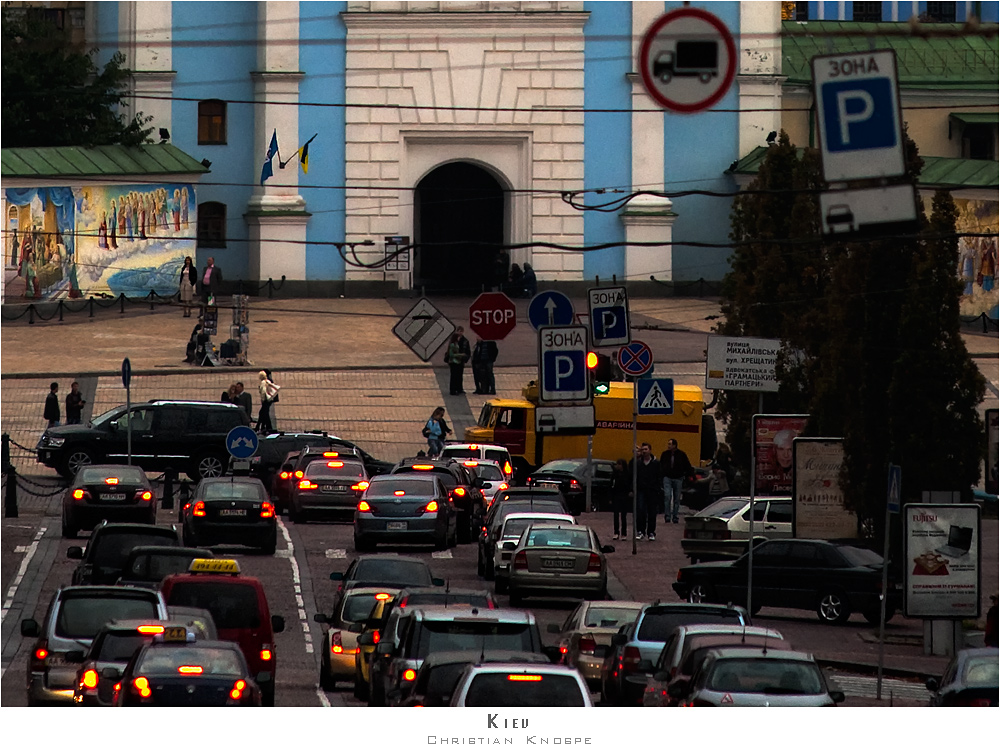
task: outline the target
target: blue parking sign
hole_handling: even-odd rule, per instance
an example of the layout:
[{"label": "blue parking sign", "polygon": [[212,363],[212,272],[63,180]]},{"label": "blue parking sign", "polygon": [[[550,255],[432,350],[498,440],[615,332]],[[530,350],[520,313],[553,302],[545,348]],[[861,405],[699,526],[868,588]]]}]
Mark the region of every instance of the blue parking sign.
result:
[{"label": "blue parking sign", "polygon": [[828,151],[833,152],[849,150],[862,150],[893,147],[897,145],[897,136],[895,124],[895,110],[892,84],[887,78],[847,81],[834,81],[822,85],[823,107]]}]

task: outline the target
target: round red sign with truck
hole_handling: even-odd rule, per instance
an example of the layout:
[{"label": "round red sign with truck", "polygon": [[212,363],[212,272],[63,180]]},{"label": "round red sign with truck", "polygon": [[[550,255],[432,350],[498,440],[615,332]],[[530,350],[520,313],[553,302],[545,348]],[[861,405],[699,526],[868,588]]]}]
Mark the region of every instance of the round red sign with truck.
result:
[{"label": "round red sign with truck", "polygon": [[516,324],[516,307],[512,300],[502,292],[486,292],[479,295],[469,308],[470,329],[485,340],[502,340],[513,330]]},{"label": "round red sign with truck", "polygon": [[638,70],[647,93],[662,106],[675,112],[692,113],[707,109],[719,101],[730,88],[736,73],[737,55],[733,37],[723,22],[713,14],[696,8],[681,7],[662,16],[646,31],[639,49]]}]

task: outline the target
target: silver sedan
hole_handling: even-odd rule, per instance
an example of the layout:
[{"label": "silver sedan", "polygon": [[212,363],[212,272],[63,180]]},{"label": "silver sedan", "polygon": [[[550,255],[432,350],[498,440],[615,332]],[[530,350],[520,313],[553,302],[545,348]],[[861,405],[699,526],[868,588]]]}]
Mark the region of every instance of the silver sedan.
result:
[{"label": "silver sedan", "polygon": [[586,597],[596,600],[607,599],[607,562],[604,554],[614,552],[614,546],[602,546],[595,532],[589,526],[570,524],[535,524],[525,529],[513,551],[509,579],[511,605],[519,605],[525,596]]}]

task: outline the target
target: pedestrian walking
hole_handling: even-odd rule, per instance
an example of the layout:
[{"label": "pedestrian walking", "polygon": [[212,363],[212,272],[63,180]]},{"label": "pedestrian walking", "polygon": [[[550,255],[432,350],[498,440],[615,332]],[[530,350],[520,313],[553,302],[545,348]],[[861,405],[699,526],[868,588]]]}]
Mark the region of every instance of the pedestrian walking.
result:
[{"label": "pedestrian walking", "polygon": [[245,390],[243,382],[236,382],[236,404],[240,405],[245,411],[248,418],[252,417],[252,396]]},{"label": "pedestrian walking", "polygon": [[43,415],[43,418],[48,421],[48,427],[54,427],[59,425],[61,416],[60,414],[59,399],[57,394],[58,386],[57,382],[50,383],[50,392],[46,397]]},{"label": "pedestrian walking", "polygon": [[[636,516],[634,522],[636,539],[640,540],[645,536],[650,541],[655,541],[656,522],[662,491],[662,476],[659,462],[653,456],[650,443],[643,442],[639,448],[637,465],[635,470],[636,476]],[[629,465],[628,474],[632,476],[632,460]]]},{"label": "pedestrian walking", "polygon": [[445,356],[445,360],[450,369],[450,395],[464,394],[463,383],[464,364],[469,361],[471,354],[469,343],[465,336],[463,327],[458,327],[453,334],[449,343]]},{"label": "pedestrian walking", "polygon": [[528,298],[534,297],[537,293],[537,282],[536,275],[530,263],[523,264],[523,274],[522,281],[523,295]]},{"label": "pedestrian walking", "polygon": [[493,369],[493,365],[498,355],[498,348],[496,342],[491,340],[484,340],[479,336],[473,349],[471,361],[474,380],[476,388],[474,394],[495,394],[495,379]]},{"label": "pedestrian walking", "polygon": [[222,273],[220,268],[216,266],[213,257],[208,257],[207,264],[201,282],[202,289],[201,290],[202,300],[205,305],[216,305],[215,297],[219,294],[222,281]]},{"label": "pedestrian walking", "polygon": [[443,449],[445,437],[452,432],[444,418],[445,408],[439,406],[432,413],[422,430],[422,435],[427,439],[428,445],[428,450],[427,455],[432,458],[439,457]]},{"label": "pedestrian walking", "polygon": [[730,492],[731,487],[735,480],[731,449],[724,443],[720,443],[717,450],[711,466],[711,477],[708,488],[709,500],[713,502]]},{"label": "pedestrian walking", "polygon": [[256,432],[266,435],[274,431],[272,420],[270,413],[272,403],[276,400],[280,387],[268,378],[267,372],[263,370],[259,372],[259,390],[261,401],[256,427]]},{"label": "pedestrian walking", "polygon": [[662,485],[665,504],[664,518],[665,522],[679,523],[679,510],[684,479],[692,470],[691,464],[685,452],[679,449],[675,439],[669,438],[667,444],[667,448],[660,456],[660,466],[663,474]]},{"label": "pedestrian walking", "polygon": [[628,513],[631,509],[631,475],[628,469],[628,462],[623,459],[615,460],[612,476],[612,507],[614,527],[614,540],[628,540]]},{"label": "pedestrian walking", "polygon": [[66,397],[66,421],[68,425],[81,424],[83,406],[87,403],[79,389],[79,383],[75,381],[71,385],[71,391]]},{"label": "pedestrian walking", "polygon": [[187,255],[180,273],[179,288],[179,295],[180,301],[183,306],[183,317],[190,317],[193,305],[195,291],[197,283],[197,271],[191,257]]}]

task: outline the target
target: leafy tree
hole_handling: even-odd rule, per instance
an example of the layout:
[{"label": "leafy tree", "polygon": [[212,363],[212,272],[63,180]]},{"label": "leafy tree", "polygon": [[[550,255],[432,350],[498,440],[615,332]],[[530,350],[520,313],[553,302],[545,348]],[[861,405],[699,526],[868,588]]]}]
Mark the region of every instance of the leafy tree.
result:
[{"label": "leafy tree", "polygon": [[126,102],[131,72],[123,67],[125,57],[118,51],[101,70],[93,61],[96,48],[85,54],[73,46],[64,32],[57,29],[39,14],[31,11],[20,14],[4,7],[2,21],[2,43],[3,47],[1,92],[3,129],[0,143],[4,148],[77,145],[90,146],[121,144],[132,146],[145,143],[152,128],[144,126],[152,119],[140,113],[129,119],[118,111]]},{"label": "leafy tree", "polygon": [[[956,224],[954,202],[946,191],[935,195],[929,221],[918,204],[918,235],[848,243],[820,238],[817,190],[824,188],[817,151],[797,152],[784,132],[768,153],[755,180],[734,203],[731,237],[735,245],[731,271],[724,280],[722,335],[777,337],[784,343],[778,361],[779,393],[764,395],[764,413],[809,413],[808,436],[844,436],[845,462],[841,479],[847,507],[857,511],[866,531],[880,536],[884,519],[887,463],[894,462],[903,466],[904,496],[917,501],[922,490],[960,490],[967,493],[978,480],[984,429],[977,410],[985,392],[985,382],[972,362],[959,333]],[[727,427],[727,438],[742,466],[749,467],[751,419],[758,410],[758,393],[733,391],[720,398],[719,412]],[[906,137],[907,180],[914,184],[922,166],[915,144]]]}]

